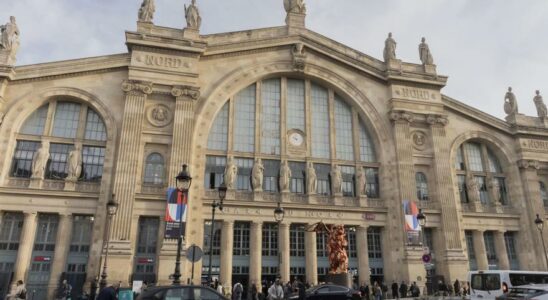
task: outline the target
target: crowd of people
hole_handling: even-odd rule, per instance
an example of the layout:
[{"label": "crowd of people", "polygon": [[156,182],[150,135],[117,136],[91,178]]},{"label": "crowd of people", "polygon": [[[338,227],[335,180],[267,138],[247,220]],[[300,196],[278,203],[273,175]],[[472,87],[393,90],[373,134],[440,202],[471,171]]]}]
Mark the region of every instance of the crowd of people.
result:
[{"label": "crowd of people", "polygon": [[288,282],[284,284],[279,278],[272,282],[263,281],[261,284],[261,288],[259,289],[256,283],[252,282],[249,287],[247,292],[244,292],[244,287],[240,282],[236,282],[232,287],[224,287],[216,278],[211,287],[223,295],[233,300],[241,300],[246,295],[245,299],[256,300],[281,300],[288,299],[292,295],[298,295],[299,300],[304,300],[306,290],[311,287],[308,283],[304,283],[296,277],[293,282]]},{"label": "crowd of people", "polygon": [[[399,285],[396,281],[392,283],[389,290],[388,286],[383,282],[379,283],[375,281],[371,287],[367,283],[360,286],[354,285],[354,289],[358,289],[362,295],[362,299],[369,300],[395,299],[406,298],[416,298],[421,296],[421,290],[414,281],[410,286],[403,280]],[[437,282],[436,287],[433,292],[433,296],[465,296],[469,295],[469,282],[461,282],[457,279],[453,284],[446,283],[441,280]],[[424,286],[422,293],[423,295],[428,294]]]}]

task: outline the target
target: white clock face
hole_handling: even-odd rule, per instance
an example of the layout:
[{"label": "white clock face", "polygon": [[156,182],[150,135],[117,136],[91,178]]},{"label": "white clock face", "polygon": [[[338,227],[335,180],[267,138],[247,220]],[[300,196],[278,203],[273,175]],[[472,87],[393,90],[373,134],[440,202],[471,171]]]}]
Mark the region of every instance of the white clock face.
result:
[{"label": "white clock face", "polygon": [[289,139],[290,143],[294,146],[299,146],[303,145],[304,141],[304,137],[301,134],[297,132],[294,132],[290,134]]}]

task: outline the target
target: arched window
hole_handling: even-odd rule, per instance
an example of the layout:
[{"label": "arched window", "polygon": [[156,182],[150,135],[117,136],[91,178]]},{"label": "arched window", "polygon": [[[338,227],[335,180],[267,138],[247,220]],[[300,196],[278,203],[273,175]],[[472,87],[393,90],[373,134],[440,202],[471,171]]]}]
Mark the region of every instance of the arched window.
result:
[{"label": "arched window", "polygon": [[144,184],[155,185],[163,185],[165,176],[165,167],[164,160],[163,156],[158,153],[153,153],[148,155],[146,160],[145,169],[145,173],[143,181]]},{"label": "arched window", "polygon": [[[462,144],[457,150],[455,165],[457,172],[459,191],[461,202],[466,203],[471,201],[471,196],[468,192],[467,187],[467,175],[476,181],[479,191],[479,201],[486,206],[498,202],[506,206],[509,202],[506,184],[506,177],[503,169],[495,153],[485,144],[478,141],[470,141]],[[493,197],[499,197],[496,199]]]},{"label": "arched window", "polygon": [[544,183],[545,182],[539,181],[540,190],[541,198],[545,207],[548,207],[548,192]]},{"label": "arched window", "polygon": [[[378,163],[371,132],[357,110],[333,90],[312,81],[283,77],[267,79],[251,84],[229,99],[216,116],[209,133],[206,162],[205,187],[211,189],[218,185],[223,175],[226,159],[222,160],[223,165],[219,165],[220,158],[233,157],[238,166],[237,182],[235,184],[236,189],[251,191],[251,172],[255,158],[261,158],[264,169],[262,190],[266,192],[278,192],[278,179],[282,158],[288,158],[291,174],[289,190],[293,193],[314,193],[323,195],[331,194],[330,172],[335,164],[341,168],[341,194],[350,197],[356,195],[357,176],[362,174],[362,169],[367,175],[367,187],[358,189],[374,198],[379,197],[379,184],[369,175],[378,173]],[[308,191],[306,187],[306,173],[308,172],[306,162],[311,162],[315,171],[318,182],[316,191]]]},{"label": "arched window", "polygon": [[417,199],[420,200],[428,200],[429,198],[429,194],[428,187],[427,178],[425,174],[421,172],[417,172],[415,177],[416,181],[416,187]]},{"label": "arched window", "polygon": [[48,150],[50,155],[46,165],[45,179],[63,180],[69,175],[69,154],[75,149],[81,149],[81,156],[82,166],[80,174],[74,174],[79,176],[78,181],[99,181],[102,177],[103,167],[107,137],[106,127],[102,119],[97,112],[87,105],[63,99],[53,99],[34,112],[25,120],[16,137],[17,141],[10,174],[13,177],[19,177],[28,178],[32,176],[32,164],[35,154],[45,141],[49,142]]}]

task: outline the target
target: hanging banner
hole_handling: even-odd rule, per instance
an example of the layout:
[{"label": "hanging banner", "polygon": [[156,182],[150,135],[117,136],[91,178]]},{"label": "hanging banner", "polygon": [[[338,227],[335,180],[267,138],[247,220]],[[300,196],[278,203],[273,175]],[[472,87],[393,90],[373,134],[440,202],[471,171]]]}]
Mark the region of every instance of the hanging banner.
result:
[{"label": "hanging banner", "polygon": [[[174,188],[168,188],[167,195],[166,209],[165,218],[166,224],[165,230],[165,234],[164,238],[169,239],[177,239],[181,235],[185,236],[185,229],[188,206],[188,192],[185,193],[181,192]],[[180,228],[181,223],[182,224],[182,228]],[[180,221],[182,217],[182,222]]]},{"label": "hanging banner", "polygon": [[413,245],[420,245],[419,232],[422,230],[418,221],[417,216],[419,213],[418,207],[414,201],[404,200],[403,202],[403,206],[405,221],[404,229],[407,235],[407,243]]}]

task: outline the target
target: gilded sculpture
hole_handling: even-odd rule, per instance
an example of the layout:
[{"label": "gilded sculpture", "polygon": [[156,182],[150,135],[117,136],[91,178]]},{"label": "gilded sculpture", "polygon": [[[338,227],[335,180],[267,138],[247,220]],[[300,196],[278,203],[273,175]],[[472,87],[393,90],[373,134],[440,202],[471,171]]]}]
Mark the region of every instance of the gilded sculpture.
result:
[{"label": "gilded sculpture", "polygon": [[344,274],[348,273],[348,256],[346,250],[348,243],[346,236],[346,231],[343,225],[327,225],[322,222],[318,222],[310,226],[309,231],[313,231],[317,233],[326,233],[328,237],[327,247],[329,263],[329,274]]}]

